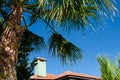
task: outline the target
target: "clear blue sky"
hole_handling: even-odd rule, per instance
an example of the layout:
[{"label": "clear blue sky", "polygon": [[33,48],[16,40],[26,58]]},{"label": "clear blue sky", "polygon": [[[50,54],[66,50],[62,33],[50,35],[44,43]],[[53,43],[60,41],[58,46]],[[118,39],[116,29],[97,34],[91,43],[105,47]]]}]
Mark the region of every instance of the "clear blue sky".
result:
[{"label": "clear blue sky", "polygon": [[[95,32],[92,30],[86,29],[85,31],[85,35],[80,31],[75,31],[70,33],[64,33],[63,36],[70,41],[76,45],[80,48],[85,52],[83,55],[83,59],[79,62],[75,64],[72,66],[68,65],[64,65],[64,67],[62,64],[57,58],[55,59],[48,55],[47,54],[46,50],[40,52],[36,51],[32,52],[31,57],[30,55],[30,60],[32,60],[37,57],[43,57],[47,59],[47,73],[58,74],[60,74],[64,72],[69,70],[75,72],[81,73],[88,74],[96,76],[100,76],[99,63],[98,65],[97,59],[96,59],[98,55],[102,55],[106,54],[113,58],[114,57],[116,57],[120,52],[120,15],[119,17],[115,17],[115,18],[114,22],[110,21],[108,18],[107,22],[106,20],[107,24],[100,25],[102,29],[96,27],[96,32]],[[32,30],[35,34],[43,36],[46,40],[50,37],[49,36],[50,32],[44,28],[46,26],[41,22],[39,22],[35,24],[30,28],[31,32]]]}]

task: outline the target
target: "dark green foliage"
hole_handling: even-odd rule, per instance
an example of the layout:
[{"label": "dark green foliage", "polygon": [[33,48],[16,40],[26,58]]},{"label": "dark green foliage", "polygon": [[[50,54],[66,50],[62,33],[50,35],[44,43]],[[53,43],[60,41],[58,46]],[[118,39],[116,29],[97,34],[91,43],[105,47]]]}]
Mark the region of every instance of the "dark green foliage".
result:
[{"label": "dark green foliage", "polygon": [[29,58],[29,53],[25,52],[26,53],[19,54],[19,56],[16,68],[17,72],[17,80],[28,80],[31,78],[29,77],[33,75],[33,70],[35,65],[34,60],[31,64],[29,61],[28,56]]},{"label": "dark green foliage", "polygon": [[[59,58],[62,62],[63,60],[63,64],[64,62],[65,64],[67,60],[68,62],[67,63],[69,63],[70,64],[77,61],[78,60],[82,57],[81,53],[80,52],[82,51],[70,42],[68,41],[59,34],[55,33],[53,33],[49,39],[49,44],[50,42],[49,47],[49,53],[50,53],[53,55],[51,56],[58,57],[58,60]],[[55,54],[56,53],[58,54]]]},{"label": "dark green foliage", "polygon": [[30,51],[29,52],[33,50],[33,48],[37,50],[41,50],[41,49],[45,48],[45,43],[43,38],[42,37],[35,34],[30,31],[26,30],[25,30],[23,34],[23,38],[21,42],[21,44],[20,51],[24,52],[28,51],[26,52]]},{"label": "dark green foliage", "polygon": [[[35,60],[32,60],[34,61],[30,63],[29,60],[29,56],[31,51],[35,50],[39,50],[45,46],[43,38],[38,36],[27,30],[24,32],[23,38],[21,42],[21,44],[20,49],[21,53],[19,53],[18,57],[18,61],[16,66],[17,72],[17,80],[28,80],[31,78],[29,77],[33,75],[33,71],[35,64]],[[42,47],[37,47],[40,46]]]}]

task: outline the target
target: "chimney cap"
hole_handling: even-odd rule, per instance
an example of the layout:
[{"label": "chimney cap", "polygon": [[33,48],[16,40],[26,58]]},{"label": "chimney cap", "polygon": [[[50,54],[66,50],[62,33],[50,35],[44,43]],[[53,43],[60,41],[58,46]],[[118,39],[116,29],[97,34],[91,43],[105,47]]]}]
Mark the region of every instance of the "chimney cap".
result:
[{"label": "chimney cap", "polygon": [[47,61],[45,58],[37,57],[36,60],[45,61]]}]

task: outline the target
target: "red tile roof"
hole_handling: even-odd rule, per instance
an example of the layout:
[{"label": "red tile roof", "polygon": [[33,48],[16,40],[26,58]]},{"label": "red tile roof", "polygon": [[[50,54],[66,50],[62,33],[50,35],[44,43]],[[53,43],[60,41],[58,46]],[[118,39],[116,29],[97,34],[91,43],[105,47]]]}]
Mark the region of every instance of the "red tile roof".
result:
[{"label": "red tile roof", "polygon": [[41,79],[46,80],[53,80],[57,78],[59,76],[51,74],[47,74],[46,77],[37,75],[34,75],[30,78],[33,79],[37,79],[40,80],[38,79],[43,80]]},{"label": "red tile roof", "polygon": [[101,79],[99,78],[98,77],[85,74],[76,73],[76,72],[67,71],[63,73],[64,74],[59,75],[58,79],[59,78],[66,76],[72,76],[81,77],[93,79]]},{"label": "red tile roof", "polygon": [[32,79],[43,80],[54,80],[67,76],[79,77],[91,79],[102,80],[100,78],[93,76],[90,75],[77,73],[69,71],[64,72],[63,74],[57,75],[51,74],[47,74],[46,77],[38,76],[39,75],[34,75],[30,78]]}]

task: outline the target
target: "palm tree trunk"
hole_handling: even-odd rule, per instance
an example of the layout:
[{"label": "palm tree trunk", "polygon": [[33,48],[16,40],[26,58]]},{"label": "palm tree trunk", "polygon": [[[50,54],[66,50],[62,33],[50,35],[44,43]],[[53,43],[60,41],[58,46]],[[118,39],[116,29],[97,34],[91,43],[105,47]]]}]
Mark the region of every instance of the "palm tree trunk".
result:
[{"label": "palm tree trunk", "polygon": [[12,12],[9,18],[6,23],[6,26],[2,35],[0,45],[0,80],[17,80],[16,71],[16,65],[18,58],[17,60],[20,45],[21,37],[22,39],[23,31],[24,31],[21,25],[22,11],[22,7],[19,5],[15,7],[13,5],[12,10]]}]

